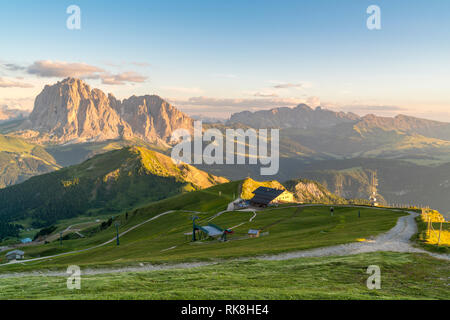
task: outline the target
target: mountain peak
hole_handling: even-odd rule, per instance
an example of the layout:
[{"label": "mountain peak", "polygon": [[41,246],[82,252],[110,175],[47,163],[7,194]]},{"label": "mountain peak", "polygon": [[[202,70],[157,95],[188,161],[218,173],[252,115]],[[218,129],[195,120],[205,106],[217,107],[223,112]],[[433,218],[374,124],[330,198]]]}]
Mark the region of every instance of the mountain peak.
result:
[{"label": "mountain peak", "polygon": [[113,139],[127,139],[135,137],[149,142],[165,144],[170,140],[171,133],[178,128],[192,130],[193,120],[156,95],[136,96],[120,101],[111,94],[106,95],[102,90],[96,88],[92,89],[87,83],[79,79],[70,77],[51,85],[47,85],[36,98],[34,108],[28,120],[22,127],[22,135],[40,142],[60,143],[101,141]]},{"label": "mountain peak", "polygon": [[264,110],[251,113],[246,111],[233,114],[228,123],[239,123],[256,128],[267,128],[271,127],[284,128],[298,128],[321,127],[321,128],[330,127],[342,123],[354,122],[360,118],[356,115],[351,113],[337,112],[320,108],[313,109],[309,106],[305,104],[300,104],[294,108],[276,108],[268,111]]},{"label": "mountain peak", "polygon": [[300,104],[296,106],[294,110],[310,111],[314,111],[311,107],[306,104]]}]

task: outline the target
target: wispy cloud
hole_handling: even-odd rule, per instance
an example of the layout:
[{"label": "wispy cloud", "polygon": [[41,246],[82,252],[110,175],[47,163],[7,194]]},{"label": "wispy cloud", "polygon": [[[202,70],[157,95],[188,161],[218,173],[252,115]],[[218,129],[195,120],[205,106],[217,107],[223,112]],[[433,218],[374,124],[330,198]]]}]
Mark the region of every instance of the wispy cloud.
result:
[{"label": "wispy cloud", "polygon": [[294,106],[305,102],[305,99],[289,98],[276,98],[254,99],[224,99],[199,96],[201,97],[192,97],[187,100],[174,100],[177,104],[183,105],[215,107],[222,107],[245,108],[264,108],[271,107],[290,106]]},{"label": "wispy cloud", "polygon": [[44,61],[37,61],[27,68],[26,67],[27,73],[45,78],[56,77],[62,78],[67,77],[74,77],[84,79],[100,79],[104,85],[124,85],[128,83],[140,83],[144,82],[149,78],[136,72],[130,71],[114,74],[106,71],[102,68],[84,63],[74,63],[58,61],[42,60]]},{"label": "wispy cloud", "polygon": [[1,65],[3,68],[11,71],[18,71],[25,70],[26,68],[25,66],[17,65],[19,64],[9,63],[5,63]]},{"label": "wispy cloud", "polygon": [[257,92],[252,95],[256,97],[269,98],[274,98],[278,97],[278,94],[269,92]]},{"label": "wispy cloud", "polygon": [[6,98],[0,99],[0,105],[6,106],[11,109],[31,110],[33,107],[34,101],[34,97],[26,97],[22,98]]},{"label": "wispy cloud", "polygon": [[273,86],[274,89],[292,89],[290,88],[305,89],[310,88],[313,86],[309,83],[305,82],[302,82],[298,83],[278,83],[274,85]]},{"label": "wispy cloud", "polygon": [[36,75],[40,77],[69,77],[92,78],[98,78],[100,73],[104,73],[104,70],[98,67],[86,64],[87,63],[71,63],[67,62],[44,60],[46,61],[37,61],[27,68],[27,72],[30,74]]},{"label": "wispy cloud", "polygon": [[34,86],[28,83],[23,82],[19,81],[10,80],[3,78],[0,77],[0,88],[30,88],[34,87]]},{"label": "wispy cloud", "polygon": [[100,75],[103,84],[112,85],[123,85],[127,83],[140,83],[145,82],[148,78],[139,74],[135,72],[126,72],[118,74],[113,74],[105,73]]}]

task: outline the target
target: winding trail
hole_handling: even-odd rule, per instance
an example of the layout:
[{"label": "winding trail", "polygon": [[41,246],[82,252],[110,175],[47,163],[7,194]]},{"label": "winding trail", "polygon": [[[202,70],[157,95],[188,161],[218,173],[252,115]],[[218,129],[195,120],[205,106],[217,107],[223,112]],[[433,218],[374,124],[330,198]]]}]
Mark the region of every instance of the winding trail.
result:
[{"label": "winding trail", "polygon": [[[111,243],[116,240],[116,237],[113,238],[103,243],[95,246],[83,249],[72,251],[54,255],[37,258],[30,259],[26,260],[22,260],[10,262],[5,264],[0,264],[0,267],[8,265],[19,264],[36,261],[49,259],[77,253],[79,253],[98,248],[106,245]],[[170,213],[175,212],[172,210],[160,214],[153,217],[145,221],[134,226],[119,234],[119,238],[120,237],[141,226],[147,223],[157,219],[161,217]]]},{"label": "winding trail", "polygon": [[411,237],[417,232],[417,227],[415,219],[419,214],[415,212],[408,212],[409,216],[404,216],[399,218],[395,227],[389,231],[376,237],[373,241],[367,242],[360,242],[320,248],[274,255],[265,255],[258,258],[262,260],[284,260],[297,258],[310,257],[336,256],[357,255],[355,254],[384,251],[410,253],[425,253],[439,259],[450,260],[450,255],[446,254],[437,254],[419,248],[413,247],[410,241]]},{"label": "winding trail", "polygon": [[[333,256],[343,256],[354,255],[364,253],[385,251],[409,253],[424,253],[436,258],[450,261],[450,255],[432,253],[412,246],[410,239],[417,231],[417,227],[415,219],[419,214],[414,212],[408,212],[409,216],[403,216],[398,219],[396,226],[386,233],[380,235],[370,242],[364,242],[352,243],[328,247],[317,248],[309,250],[292,252],[280,254],[266,255],[259,256],[251,259],[262,260],[279,261],[299,258]],[[102,269],[83,269],[83,275],[91,275],[106,274],[128,272],[141,272],[174,269],[187,269],[218,264],[231,261],[247,261],[251,258],[237,258],[231,260],[210,262],[184,263],[168,265],[160,265],[142,264],[136,267],[125,267]],[[31,272],[0,274],[0,279],[9,278],[35,276],[57,276],[62,277],[67,275],[66,273],[49,271],[41,272]],[[51,258],[85,251],[100,247],[112,242],[116,239],[114,238],[104,243],[90,248],[52,256],[16,262],[17,263],[47,259]],[[119,235],[123,235],[137,228],[142,225],[172,212],[168,211],[156,216],[137,225]],[[14,263],[4,264],[9,265]]]}]

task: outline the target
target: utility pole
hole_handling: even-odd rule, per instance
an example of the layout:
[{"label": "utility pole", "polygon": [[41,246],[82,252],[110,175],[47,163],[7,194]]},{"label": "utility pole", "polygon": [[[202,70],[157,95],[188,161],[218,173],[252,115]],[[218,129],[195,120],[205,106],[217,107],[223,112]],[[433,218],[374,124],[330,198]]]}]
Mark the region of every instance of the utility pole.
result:
[{"label": "utility pole", "polygon": [[193,224],[192,239],[193,242],[197,241],[196,240],[196,231],[197,229],[195,221],[200,218],[197,216],[193,216],[192,218]]},{"label": "utility pole", "polygon": [[117,235],[117,246],[121,245],[120,244],[119,237],[119,223],[117,223],[115,224]]},{"label": "utility pole", "polygon": [[370,191],[370,195],[369,199],[371,206],[378,206],[377,199],[377,193],[378,193],[377,189],[378,185],[377,172],[373,170],[372,169],[371,174]]},{"label": "utility pole", "polygon": [[63,238],[63,232],[60,232],[60,244],[62,247],[62,240],[63,242],[62,236]]}]

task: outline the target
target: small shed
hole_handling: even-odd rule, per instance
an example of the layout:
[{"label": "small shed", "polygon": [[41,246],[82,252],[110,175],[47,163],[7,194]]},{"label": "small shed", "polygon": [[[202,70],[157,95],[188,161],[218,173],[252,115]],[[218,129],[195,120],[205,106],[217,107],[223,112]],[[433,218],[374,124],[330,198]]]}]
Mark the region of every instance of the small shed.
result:
[{"label": "small shed", "polygon": [[5,257],[8,262],[15,260],[22,260],[24,257],[24,252],[20,250],[13,250],[15,251],[8,252]]},{"label": "small shed", "polygon": [[31,243],[32,241],[32,239],[30,238],[23,238],[25,239],[21,239],[21,243],[24,244]]},{"label": "small shed", "polygon": [[248,232],[249,237],[252,238],[258,238],[260,235],[260,230],[252,229],[251,228]]}]

